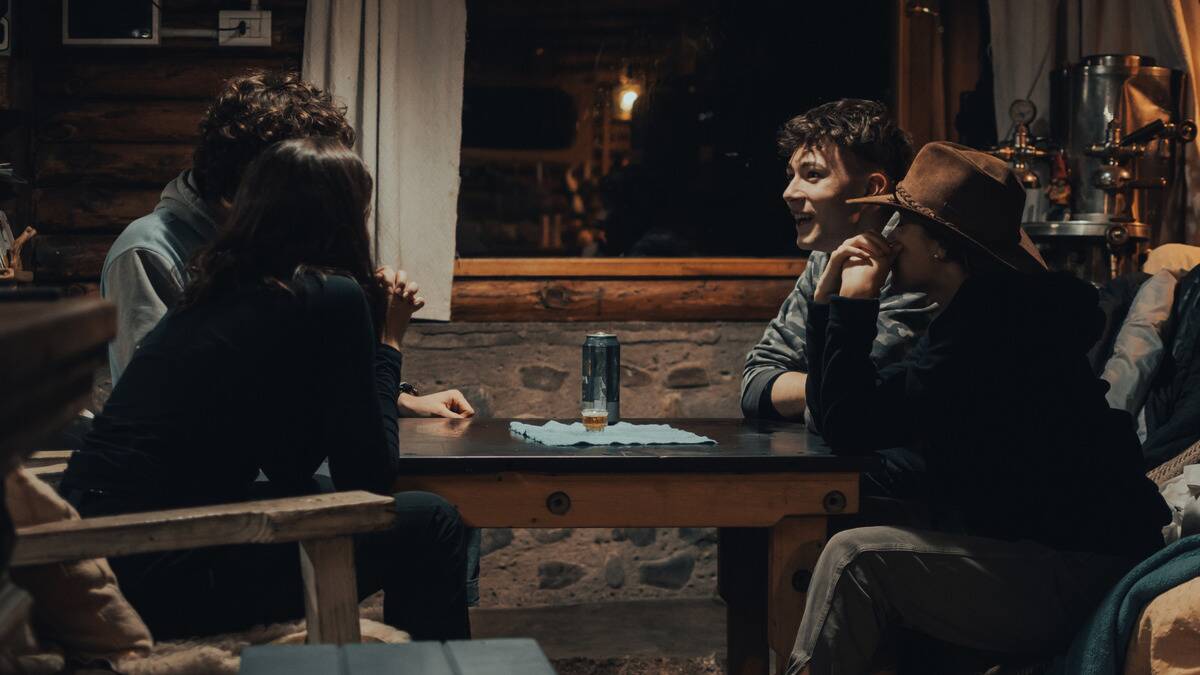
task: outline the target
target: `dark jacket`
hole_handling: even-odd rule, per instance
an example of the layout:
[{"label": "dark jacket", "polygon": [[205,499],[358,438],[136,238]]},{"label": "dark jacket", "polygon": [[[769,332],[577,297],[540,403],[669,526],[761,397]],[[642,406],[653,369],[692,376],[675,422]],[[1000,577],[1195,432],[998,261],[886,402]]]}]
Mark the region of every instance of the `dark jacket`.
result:
[{"label": "dark jacket", "polygon": [[188,308],[171,310],[146,336],[78,452],[70,460],[61,484],[64,494],[106,495],[107,507],[122,512],[247,500],[260,469],[283,494],[310,491],[313,473],[328,457],[332,480],[338,490],[364,489],[387,494],[398,469],[397,406],[402,360],[399,352],[378,342],[366,295],[356,281],[345,276],[308,274],[289,284],[291,292],[270,286],[248,286]]},{"label": "dark jacket", "polygon": [[1171,459],[1200,439],[1200,338],[1200,266],[1187,273],[1176,287],[1169,331],[1163,341],[1167,351],[1147,397],[1145,408],[1147,436],[1143,449],[1147,470]]},{"label": "dark jacket", "polygon": [[808,353],[811,366],[806,395],[819,431],[836,451],[857,453],[900,445],[915,447],[925,454],[936,495],[932,507],[940,523],[953,523],[965,533],[1009,540],[1028,539],[1062,550],[1144,555],[1161,546],[1160,528],[1170,520],[1167,508],[1151,482],[1143,475],[1140,448],[1130,415],[1110,409],[1104,397],[1106,385],[1093,374],[1086,355],[1102,325],[1095,289],[1069,275],[1048,274],[971,277],[962,287],[906,360],[879,372],[870,359],[878,301],[834,298],[829,305],[810,306]]}]

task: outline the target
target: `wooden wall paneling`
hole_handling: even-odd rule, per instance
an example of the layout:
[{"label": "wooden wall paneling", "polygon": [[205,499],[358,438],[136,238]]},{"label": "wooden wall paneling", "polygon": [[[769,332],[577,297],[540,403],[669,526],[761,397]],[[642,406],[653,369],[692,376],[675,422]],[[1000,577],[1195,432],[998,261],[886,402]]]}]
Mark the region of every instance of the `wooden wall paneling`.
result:
[{"label": "wooden wall paneling", "polygon": [[[33,68],[30,127],[26,132],[31,153],[32,192],[27,198],[32,223],[43,233],[32,244],[36,280],[85,294],[92,292],[112,239],[126,224],[154,209],[164,185],[190,165],[200,120],[223,80],[254,69],[300,69],[306,0],[263,0],[261,8],[272,11],[273,46],[235,49],[218,46],[215,38],[164,38],[158,47],[62,46],[60,1],[27,1],[26,20],[17,25],[23,41],[31,46]],[[218,10],[246,8],[245,0],[173,0],[163,3],[163,28],[215,28]]]},{"label": "wooden wall paneling", "polygon": [[454,321],[616,321],[635,320],[658,321],[737,320],[762,320],[772,318],[796,283],[791,279],[720,279],[698,280],[660,279],[584,279],[550,280],[456,279],[452,290],[452,315]]},{"label": "wooden wall paneling", "polygon": [[36,172],[38,187],[77,185],[81,182],[91,185],[161,187],[191,165],[191,159],[194,148],[191,144],[123,143],[39,143],[37,147]]},{"label": "wooden wall paneling", "polygon": [[116,236],[112,235],[72,235],[39,235],[36,239],[35,257],[34,261],[36,278],[40,282],[82,281],[99,279],[104,259]]},{"label": "wooden wall paneling", "polygon": [[144,188],[73,185],[62,187],[42,187],[33,192],[33,202],[38,214],[38,230],[43,233],[84,232],[88,233],[109,232],[118,232],[134,220],[152,211],[160,199],[161,187]]},{"label": "wooden wall paneling", "polygon": [[181,99],[208,102],[216,93],[223,82],[232,76],[253,70],[286,69],[300,71],[300,55],[248,55],[235,51],[225,51],[199,58],[194,53],[174,52],[156,54],[154,59],[146,59],[144,52],[120,59],[90,60],[69,60],[50,63],[43,67],[37,85],[39,97],[50,98],[115,99],[125,101],[148,99]]},{"label": "wooden wall paneling", "polygon": [[133,103],[126,101],[80,101],[76,99],[62,99],[43,105],[39,111],[37,141],[52,143],[69,141],[100,142],[179,142],[194,143],[199,136],[199,123],[208,108],[208,101],[150,100]]}]

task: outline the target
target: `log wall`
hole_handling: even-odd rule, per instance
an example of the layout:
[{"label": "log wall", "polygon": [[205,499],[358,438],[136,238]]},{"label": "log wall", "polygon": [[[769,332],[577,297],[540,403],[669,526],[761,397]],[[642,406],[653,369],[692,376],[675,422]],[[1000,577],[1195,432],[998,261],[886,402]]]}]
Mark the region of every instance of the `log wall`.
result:
[{"label": "log wall", "polygon": [[[272,12],[272,47],[218,47],[215,38],[163,38],[160,46],[134,47],[69,46],[61,45],[61,2],[46,0],[23,2],[14,33],[17,51],[11,61],[30,63],[30,91],[21,116],[27,123],[30,187],[15,212],[24,213],[41,234],[35,241],[32,263],[38,283],[73,284],[89,290],[98,279],[103,259],[114,238],[130,221],[152,210],[164,185],[190,164],[200,118],[223,79],[251,69],[300,69],[306,0],[263,0],[261,8]],[[245,0],[167,0],[161,3],[163,28],[215,28],[219,9],[246,9]]]}]

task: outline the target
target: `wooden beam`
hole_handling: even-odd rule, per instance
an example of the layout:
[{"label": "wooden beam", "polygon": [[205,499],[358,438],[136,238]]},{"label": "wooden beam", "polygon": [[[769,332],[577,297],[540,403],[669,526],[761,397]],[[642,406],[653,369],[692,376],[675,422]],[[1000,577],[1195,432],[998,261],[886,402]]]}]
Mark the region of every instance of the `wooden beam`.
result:
[{"label": "wooden beam", "polygon": [[43,233],[118,232],[134,220],[153,211],[160,199],[162,188],[114,188],[78,186],[42,188],[33,191],[34,205],[38,230]]},{"label": "wooden beam", "polygon": [[598,278],[621,277],[672,278],[759,277],[797,279],[806,267],[806,259],[797,257],[785,258],[648,258],[461,258],[455,261],[454,276],[458,278],[496,277],[501,278],[573,278],[585,277]]},{"label": "wooden beam", "polygon": [[106,58],[90,59],[72,59],[41,64],[37,85],[39,94],[46,97],[114,98],[129,102],[144,99],[179,99],[209,102],[226,79],[250,70],[300,70],[299,55],[264,56],[242,52],[206,54],[200,59],[196,54],[178,53],[156,53],[154,59],[146,59],[144,50],[130,55],[110,55],[105,51]]},{"label": "wooden beam", "polygon": [[41,142],[85,141],[89,143],[104,142],[165,142],[194,143],[199,136],[199,125],[210,103],[206,101],[183,101],[173,100],[132,102],[126,101],[101,101],[81,103],[75,99],[44,104],[50,110],[41,117],[37,126],[37,139]]},{"label": "wooden beam", "polygon": [[490,321],[590,321],[603,320],[688,321],[705,320],[760,321],[776,316],[781,303],[794,288],[794,280],[786,278],[767,279],[702,279],[606,280],[584,279],[549,280],[507,280],[459,279],[454,282],[452,294],[452,314],[455,321],[479,322]]},{"label": "wooden beam", "polygon": [[351,536],[303,541],[299,544],[306,614],[307,640],[308,644],[352,644],[361,642],[353,540]]},{"label": "wooden beam", "polygon": [[496,475],[409,475],[398,478],[394,489],[430,491],[453,503],[468,525],[479,527],[522,527],[545,528],[574,527],[771,527],[787,516],[826,515],[825,498],[832,491],[840,491],[846,499],[845,512],[857,511],[859,479],[856,473],[806,474],[674,474],[632,475],[591,474],[557,475],[507,472]]},{"label": "wooden beam", "polygon": [[42,143],[37,147],[36,178],[38,187],[63,186],[84,183],[92,185],[161,187],[192,164],[193,144],[125,143]]},{"label": "wooden beam", "polygon": [[35,280],[40,283],[75,280],[94,280],[99,279],[105,257],[116,236],[111,235],[60,235],[38,236],[33,239],[34,259],[33,269]]},{"label": "wooden beam", "polygon": [[[775,317],[782,302],[794,288],[794,276],[743,278],[676,278],[588,279],[584,278],[548,279],[503,279],[466,277],[455,280],[452,292],[452,309],[454,321],[476,322],[499,321],[536,321],[563,322],[604,320],[691,321],[703,320],[762,321]],[[110,235],[52,235],[34,238],[35,278],[41,283],[67,280],[82,281],[98,279],[103,262],[114,237]],[[681,259],[667,263],[680,273],[687,271],[690,263]],[[779,268],[794,271],[795,263],[786,263]],[[705,267],[701,262],[691,273],[697,273]],[[724,272],[736,272],[736,262]],[[770,271],[770,262],[757,271]],[[753,269],[754,263],[747,263],[745,269]]]},{"label": "wooden beam", "polygon": [[825,542],[827,531],[827,519],[823,517],[787,517],[774,525],[769,533],[767,598],[768,610],[768,641],[775,654],[776,672],[782,675],[785,671],[805,609],[807,590],[815,564]]},{"label": "wooden beam", "polygon": [[385,530],[395,522],[394,502],[392,498],[360,491],[338,493],[91,518],[50,523],[19,529],[12,563],[15,567],[83,559],[234,544],[292,542],[341,536],[353,533]]}]

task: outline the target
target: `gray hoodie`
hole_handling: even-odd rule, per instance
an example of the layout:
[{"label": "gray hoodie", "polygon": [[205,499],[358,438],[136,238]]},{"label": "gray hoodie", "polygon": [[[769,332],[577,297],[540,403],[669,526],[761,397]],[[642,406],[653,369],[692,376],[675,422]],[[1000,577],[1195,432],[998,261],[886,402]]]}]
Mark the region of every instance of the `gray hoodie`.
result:
[{"label": "gray hoodie", "polygon": [[198,192],[191,171],[187,169],[167,185],[155,210],[131,223],[116,240],[106,256],[101,276],[100,290],[103,297],[115,303],[117,310],[117,336],[109,345],[109,362],[114,385],[129,362],[139,342],[180,299],[187,281],[187,263],[195,251],[215,238],[217,231],[217,220]]},{"label": "gray hoodie", "polygon": [[[770,403],[770,391],[775,380],[785,372],[794,371],[807,373],[809,369],[805,352],[808,303],[812,300],[817,283],[828,262],[829,253],[813,252],[793,291],[784,301],[776,318],[769,323],[761,339],[747,356],[742,382],[741,408],[745,417],[776,417],[777,413]],[[880,367],[901,361],[928,327],[937,309],[923,294],[894,292],[889,285],[884,287],[881,297],[877,334],[872,347],[872,360]]]}]

